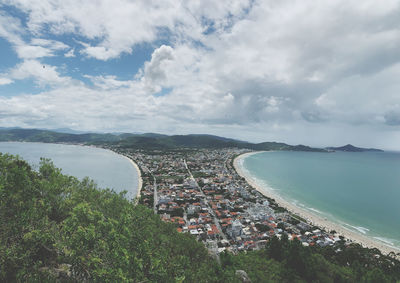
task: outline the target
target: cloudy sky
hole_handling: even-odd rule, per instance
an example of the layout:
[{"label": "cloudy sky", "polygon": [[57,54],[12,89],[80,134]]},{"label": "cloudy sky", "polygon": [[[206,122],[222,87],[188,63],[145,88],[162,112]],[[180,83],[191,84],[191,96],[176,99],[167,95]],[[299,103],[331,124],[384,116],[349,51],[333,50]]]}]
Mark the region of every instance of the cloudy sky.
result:
[{"label": "cloudy sky", "polygon": [[400,1],[380,1],[344,1],[206,0],[183,1],[177,0],[104,0],[82,1],[60,0],[0,0],[0,127],[51,128],[69,128],[77,130],[107,132],[155,132],[171,134],[207,133],[253,141],[282,141],[294,144],[302,143],[315,146],[336,145],[351,143],[361,146],[373,146],[400,150]]}]

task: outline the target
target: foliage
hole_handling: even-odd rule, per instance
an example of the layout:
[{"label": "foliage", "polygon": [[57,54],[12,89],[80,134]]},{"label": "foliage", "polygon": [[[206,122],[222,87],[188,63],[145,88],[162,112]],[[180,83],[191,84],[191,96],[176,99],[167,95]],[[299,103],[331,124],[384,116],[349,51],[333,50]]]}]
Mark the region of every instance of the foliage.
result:
[{"label": "foliage", "polygon": [[284,235],[280,241],[277,237],[273,237],[268,243],[265,249],[257,251],[252,251],[235,255],[228,253],[221,254],[221,263],[224,269],[230,271],[241,269],[246,271],[253,282],[398,282],[400,279],[400,262],[387,256],[380,255],[379,259],[374,256],[378,251],[364,248],[358,245],[342,246],[343,251],[336,251],[331,247],[322,248],[316,247],[305,247],[297,239],[290,241]]},{"label": "foliage", "polygon": [[87,179],[80,181],[73,177],[65,176],[48,160],[42,160],[39,172],[35,172],[26,162],[12,156],[0,154],[0,282],[23,281],[54,281],[63,271],[65,280],[91,281],[134,282],[146,281],[155,282],[173,282],[177,281],[196,282],[216,282],[229,280],[217,263],[210,258],[204,246],[189,235],[177,233],[173,225],[164,223],[148,209],[140,205],[135,206],[120,194],[107,190],[99,190],[94,183]]}]

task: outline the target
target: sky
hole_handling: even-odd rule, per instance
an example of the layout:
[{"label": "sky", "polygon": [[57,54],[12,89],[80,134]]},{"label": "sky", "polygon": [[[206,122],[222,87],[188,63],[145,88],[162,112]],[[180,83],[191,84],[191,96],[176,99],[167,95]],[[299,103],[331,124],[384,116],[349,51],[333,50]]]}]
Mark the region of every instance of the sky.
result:
[{"label": "sky", "polygon": [[382,1],[334,0],[327,1],[309,0],[293,1],[257,0],[139,0],[135,1],[117,0],[74,1],[68,0],[0,0],[0,127],[46,128],[50,129],[67,128],[83,131],[108,132],[154,132],[168,134],[208,133],[254,142],[275,141],[316,146],[335,146],[350,143],[361,146],[400,150],[400,2],[389,0]]}]

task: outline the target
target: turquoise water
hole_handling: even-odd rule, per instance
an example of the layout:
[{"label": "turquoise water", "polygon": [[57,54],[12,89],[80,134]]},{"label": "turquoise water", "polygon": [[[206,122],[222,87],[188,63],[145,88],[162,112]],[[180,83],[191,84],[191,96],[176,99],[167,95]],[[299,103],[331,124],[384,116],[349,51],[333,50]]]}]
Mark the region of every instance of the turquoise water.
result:
[{"label": "turquoise water", "polygon": [[17,154],[21,157],[26,160],[32,165],[37,168],[41,157],[50,158],[54,163],[56,167],[61,168],[63,173],[74,176],[81,179],[87,176],[95,181],[99,187],[114,189],[117,193],[124,190],[128,191],[127,196],[130,199],[136,195],[138,184],[138,174],[134,166],[124,157],[107,150],[96,148],[73,145],[34,143],[0,142],[0,152],[4,153]]},{"label": "turquoise water", "polygon": [[344,227],[391,244],[400,247],[400,153],[392,152],[377,153],[373,152],[354,153],[346,152],[322,153],[298,152],[267,152],[252,155],[244,159],[243,166],[246,171],[262,185],[273,190],[287,200],[297,205],[321,215],[331,220],[339,223]]}]

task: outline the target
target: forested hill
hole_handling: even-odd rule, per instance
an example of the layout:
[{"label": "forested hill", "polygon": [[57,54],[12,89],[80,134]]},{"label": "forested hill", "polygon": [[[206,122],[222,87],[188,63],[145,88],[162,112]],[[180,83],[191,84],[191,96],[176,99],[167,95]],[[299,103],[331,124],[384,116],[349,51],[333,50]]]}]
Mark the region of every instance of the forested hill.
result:
[{"label": "forested hill", "polygon": [[78,143],[101,142],[112,142],[119,141],[125,137],[111,134],[95,134],[97,133],[78,134],[64,133],[52,131],[35,129],[0,129],[0,141],[19,141],[34,142],[57,143]]},{"label": "forested hill", "polygon": [[280,150],[303,151],[325,151],[324,149],[314,148],[302,145],[290,145],[283,143],[274,142],[252,143],[211,135],[191,134],[193,135],[173,135],[171,136],[151,133],[143,134],[102,134],[94,133],[80,134],[64,133],[45,130],[31,129],[0,129],[0,141],[17,141],[38,142],[61,143],[80,143],[100,145],[115,145],[126,148],[145,149],[173,149],[185,147],[186,148],[219,148],[234,147],[251,149],[256,150]]},{"label": "forested hill", "polygon": [[389,256],[385,256],[374,250],[365,249],[357,245],[343,246],[336,250],[331,247],[303,247],[298,240],[289,241],[285,235],[280,241],[275,237],[269,240],[265,249],[235,255],[227,253],[220,254],[220,263],[210,257],[202,243],[198,242],[191,235],[178,233],[175,226],[161,221],[159,215],[154,215],[152,210],[139,205],[134,205],[120,194],[107,190],[100,190],[88,179],[80,181],[73,177],[63,175],[49,160],[42,160],[39,170],[35,171],[24,161],[13,156],[0,154],[0,282],[176,282],[241,282],[237,274],[239,270],[245,271],[252,282],[398,282],[400,278],[400,262]]},{"label": "forested hill", "polygon": [[62,281],[119,282],[236,282],[221,267],[209,256],[204,246],[189,235],[177,233],[175,227],[165,223],[149,209],[139,205],[135,206],[121,195],[108,190],[100,190],[87,179],[80,182],[76,178],[63,175],[49,161],[43,160],[38,172],[32,170],[26,162],[11,156],[0,154],[0,282],[52,282],[58,279]]},{"label": "forested hill", "polygon": [[328,147],[325,149],[337,151],[356,152],[383,152],[383,150],[374,148],[364,148],[356,147],[350,144],[347,144],[347,145],[339,147]]}]

